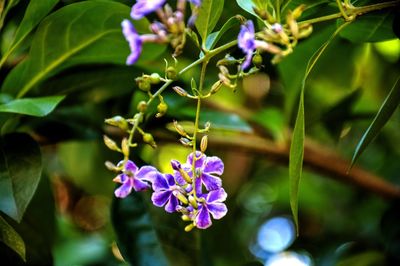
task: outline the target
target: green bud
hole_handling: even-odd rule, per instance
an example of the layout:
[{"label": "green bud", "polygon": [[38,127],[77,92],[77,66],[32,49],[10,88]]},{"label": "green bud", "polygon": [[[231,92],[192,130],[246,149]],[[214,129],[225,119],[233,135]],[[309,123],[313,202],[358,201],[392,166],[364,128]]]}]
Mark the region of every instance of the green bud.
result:
[{"label": "green bud", "polygon": [[175,68],[176,67],[170,66],[166,69],[166,75],[168,79],[176,80],[177,78],[177,72]]},{"label": "green bud", "polygon": [[174,121],[174,127],[177,132],[182,136],[187,136],[187,134],[183,127],[179,124],[178,123],[175,119]]},{"label": "green bud", "polygon": [[187,214],[186,216],[185,214],[181,216],[181,219],[184,221],[191,221],[191,219]]},{"label": "green bud", "polygon": [[156,146],[156,144],[152,135],[148,133],[144,133],[146,134],[143,134],[143,141],[146,143],[150,144],[151,146],[155,148]]},{"label": "green bud", "polygon": [[180,138],[180,142],[185,146],[192,146],[192,141],[188,140],[190,139],[185,138],[181,137],[183,138]]},{"label": "green bud", "polygon": [[124,117],[118,116],[114,116],[114,117],[106,119],[105,122],[106,123],[110,125],[118,127],[122,129],[123,130],[127,130],[128,128],[128,124]]},{"label": "green bud", "polygon": [[142,113],[145,113],[147,109],[147,102],[143,101],[140,101],[137,106],[137,110]]},{"label": "green bud", "polygon": [[178,86],[174,86],[173,89],[177,94],[184,97],[188,95],[187,91],[186,91],[182,88]]},{"label": "green bud", "polygon": [[193,196],[189,195],[188,199],[190,203],[193,207],[193,208],[197,209],[198,207],[198,206],[197,202]]},{"label": "green bud", "polygon": [[298,35],[299,39],[303,38],[307,38],[312,33],[313,29],[312,25],[310,24],[305,26],[304,26],[300,28],[299,37]]},{"label": "green bud", "polygon": [[194,223],[192,223],[188,225],[184,228],[185,232],[189,232],[195,227]]},{"label": "green bud", "polygon": [[103,138],[105,144],[110,150],[119,151],[120,151],[120,149],[117,145],[115,141],[114,141],[110,138],[108,136],[104,135]]},{"label": "green bud", "polygon": [[206,151],[208,143],[208,136],[206,135],[202,137],[200,145],[201,152],[205,153],[204,152]]},{"label": "green bud", "polygon": [[190,184],[192,183],[192,179],[190,177],[187,172],[182,169],[179,169],[179,172],[183,178],[184,178],[186,182]]},{"label": "green bud", "polygon": [[142,77],[139,77],[134,80],[136,81],[139,88],[140,89],[143,91],[147,92],[148,91],[151,89],[150,80],[146,78],[146,79]]},{"label": "green bud", "polygon": [[252,59],[252,63],[258,68],[260,68],[262,64],[263,60],[261,55],[259,54],[255,54],[257,55],[254,55]]},{"label": "green bud", "polygon": [[175,197],[179,199],[180,201],[186,205],[189,203],[188,200],[183,194],[176,190],[175,189],[172,193]]},{"label": "green bud", "polygon": [[150,76],[150,82],[153,84],[158,84],[161,80],[161,78],[159,74],[157,73],[152,73]]},{"label": "green bud", "polygon": [[160,102],[157,107],[158,114],[157,112],[156,117],[161,117],[167,112],[168,106],[165,102]]},{"label": "green bud", "polygon": [[210,93],[213,94],[217,93],[219,91],[222,86],[223,82],[219,80],[216,82],[215,82],[211,88]]},{"label": "green bud", "polygon": [[121,145],[123,155],[128,157],[130,152],[130,150],[129,143],[127,138],[123,138]]},{"label": "green bud", "polygon": [[110,161],[106,161],[105,164],[106,168],[111,171],[118,172],[121,170],[111,162]]}]

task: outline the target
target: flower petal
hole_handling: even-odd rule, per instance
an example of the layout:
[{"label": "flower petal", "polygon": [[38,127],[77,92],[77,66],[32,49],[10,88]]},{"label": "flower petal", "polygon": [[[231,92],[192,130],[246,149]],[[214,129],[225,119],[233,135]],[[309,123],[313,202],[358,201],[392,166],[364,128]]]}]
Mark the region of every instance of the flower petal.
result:
[{"label": "flower petal", "polygon": [[227,194],[223,188],[219,188],[221,189],[214,190],[209,192],[207,195],[206,199],[207,203],[220,202],[222,202],[226,200],[227,196]]},{"label": "flower petal", "polygon": [[133,173],[137,173],[136,172],[138,168],[135,163],[129,160],[128,160],[125,165],[124,167],[125,171],[129,171]]},{"label": "flower petal", "polygon": [[172,213],[176,211],[176,207],[178,206],[178,201],[176,197],[171,194],[171,195],[166,205],[165,206],[165,210],[170,213]]},{"label": "flower petal", "polygon": [[130,194],[132,190],[132,183],[130,179],[128,179],[127,182],[123,183],[118,189],[116,189],[114,193],[116,197],[123,198],[124,198]]},{"label": "flower petal", "polygon": [[222,185],[222,180],[218,177],[206,173],[202,173],[202,174],[200,177],[203,183],[208,191],[219,189]]},{"label": "flower petal", "polygon": [[169,191],[155,191],[154,193],[153,191],[152,198],[151,196],[152,201],[155,206],[160,207],[164,206],[170,197],[171,196],[171,192]]},{"label": "flower petal", "polygon": [[141,191],[147,189],[149,186],[150,185],[146,183],[139,179],[134,177],[135,178],[132,178],[133,187],[135,190],[136,191]]},{"label": "flower petal", "polygon": [[169,186],[170,187],[175,185],[175,179],[173,175],[169,174],[165,174],[165,176],[164,176]]},{"label": "flower petal", "polygon": [[152,185],[153,190],[156,191],[164,190],[169,190],[169,186],[166,179],[164,175],[160,173],[158,173],[153,180]]},{"label": "flower petal", "polygon": [[207,207],[203,205],[199,208],[199,212],[195,220],[196,222],[196,226],[201,229],[205,229],[211,226],[212,224],[211,218],[209,213]]},{"label": "flower petal", "polygon": [[220,219],[226,215],[228,210],[227,209],[226,205],[223,203],[210,203],[212,204],[208,204],[207,206],[209,213],[211,213],[214,219]]},{"label": "flower petal", "polygon": [[[196,159],[195,168],[199,168],[203,167],[203,165],[206,159],[206,156],[201,153],[202,152],[196,151]],[[191,166],[192,166],[193,160],[193,153],[192,153],[188,155],[186,163],[187,164]],[[183,165],[182,168],[184,167]]]},{"label": "flower petal", "polygon": [[203,171],[203,172],[208,173],[220,175],[222,175],[224,171],[224,164],[220,158],[215,156],[211,156],[213,157],[207,157]]},{"label": "flower petal", "polygon": [[141,180],[145,180],[151,182],[155,179],[159,172],[158,173],[157,169],[151,166],[143,166],[135,173],[135,177]]},{"label": "flower petal", "polygon": [[152,1],[146,0],[138,0],[136,4],[132,7],[131,13],[131,17],[136,20],[143,18],[146,15],[162,7],[166,0],[150,0]]}]

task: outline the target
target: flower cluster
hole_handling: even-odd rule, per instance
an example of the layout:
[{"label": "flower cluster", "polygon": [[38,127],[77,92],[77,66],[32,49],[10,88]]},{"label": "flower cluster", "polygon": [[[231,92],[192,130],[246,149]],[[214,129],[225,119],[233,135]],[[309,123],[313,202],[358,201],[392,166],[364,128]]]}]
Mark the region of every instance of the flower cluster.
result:
[{"label": "flower cluster", "polygon": [[126,65],[132,65],[137,61],[142,51],[143,43],[149,42],[158,43],[170,43],[175,50],[174,57],[180,54],[186,41],[185,32],[186,26],[184,21],[187,1],[193,4],[194,6],[191,17],[188,20],[188,25],[192,26],[197,16],[198,10],[202,0],[177,0],[177,11],[173,11],[171,7],[166,3],[166,0],[137,0],[136,4],[133,5],[130,15],[133,20],[138,20],[155,11],[160,21],[154,21],[150,26],[151,34],[147,34],[139,35],[131,21],[127,19],[123,20],[121,25],[123,34],[128,42],[131,52],[126,61]]},{"label": "flower cluster", "polygon": [[227,206],[223,203],[227,199],[227,194],[222,187],[222,181],[220,177],[224,170],[224,165],[221,159],[215,156],[210,157],[201,152],[197,151],[196,154],[192,153],[188,156],[187,161],[183,164],[175,160],[171,160],[171,165],[174,171],[172,174],[161,173],[155,168],[151,166],[144,166],[139,168],[131,161],[121,162],[118,166],[122,172],[114,180],[122,185],[115,190],[116,197],[123,198],[129,195],[133,188],[136,192],[151,188],[153,191],[151,198],[154,205],[158,207],[164,207],[165,211],[171,213],[176,212],[180,213],[184,221],[191,222],[184,230],[189,231],[195,227],[202,229],[206,229],[212,225],[211,215],[215,219],[220,219],[226,215],[227,211]]}]

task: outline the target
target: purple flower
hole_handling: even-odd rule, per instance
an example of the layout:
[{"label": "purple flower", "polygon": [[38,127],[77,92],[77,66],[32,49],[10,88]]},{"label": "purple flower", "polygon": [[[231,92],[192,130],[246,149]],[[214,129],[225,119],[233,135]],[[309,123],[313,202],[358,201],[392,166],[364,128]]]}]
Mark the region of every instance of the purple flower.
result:
[{"label": "purple flower", "polygon": [[152,183],[153,189],[154,191],[151,198],[155,206],[160,207],[165,206],[165,210],[170,213],[175,212],[179,202],[175,195],[178,193],[184,192],[182,188],[176,185],[174,177],[170,174],[164,174],[158,173],[155,177]]},{"label": "purple flower", "polygon": [[[152,182],[154,179],[157,171],[154,167],[150,166],[144,166],[139,169],[132,161],[128,160],[125,164],[124,168],[121,174],[114,178],[112,181],[123,184],[118,188],[114,191],[115,197],[124,198],[130,194],[132,190],[132,188],[136,191],[141,191],[147,189],[150,185],[146,182]],[[123,163],[121,161],[119,164]]]},{"label": "purple flower", "polygon": [[[222,185],[222,180],[217,176],[222,174],[224,170],[224,165],[221,159],[215,156],[208,157],[197,150],[196,155],[195,171],[197,176],[195,183],[196,192],[201,195],[202,191],[202,183],[208,191],[215,190],[219,189]],[[187,162],[181,166],[184,171],[187,172],[190,177],[192,177],[193,152],[187,158]],[[176,173],[177,181],[180,185],[185,182],[182,176]],[[176,162],[173,163],[176,164]]]},{"label": "purple flower", "polygon": [[241,25],[241,28],[238,37],[238,45],[246,55],[246,58],[242,65],[243,69],[247,68],[250,64],[251,59],[253,53],[256,48],[255,33],[253,22],[249,20],[243,25]]},{"label": "purple flower", "polygon": [[222,187],[217,190],[210,191],[208,194],[201,196],[204,200],[203,202],[199,203],[198,212],[195,218],[195,223],[197,227],[201,229],[205,229],[211,226],[212,224],[210,213],[214,219],[220,219],[225,216],[227,212],[227,207],[223,202],[227,199],[227,194]]},{"label": "purple flower", "polygon": [[188,0],[188,1],[196,6],[200,6],[201,4],[201,0]]},{"label": "purple flower", "polygon": [[137,0],[136,4],[133,5],[130,16],[135,20],[138,20],[142,18],[146,15],[162,7],[166,1],[167,0]]},{"label": "purple flower", "polygon": [[133,25],[129,20],[125,19],[121,24],[122,28],[122,31],[125,37],[129,44],[131,52],[126,61],[126,65],[131,65],[135,63],[138,59],[142,51],[143,40],[142,39],[140,35],[138,34]]}]

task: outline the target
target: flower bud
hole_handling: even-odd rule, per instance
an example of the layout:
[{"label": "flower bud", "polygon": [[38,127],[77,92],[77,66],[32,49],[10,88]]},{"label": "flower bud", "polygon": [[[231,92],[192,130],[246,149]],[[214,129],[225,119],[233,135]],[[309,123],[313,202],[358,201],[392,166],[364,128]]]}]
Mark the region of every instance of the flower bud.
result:
[{"label": "flower bud", "polygon": [[174,122],[173,122],[175,130],[182,136],[187,136],[187,134],[183,127],[179,124],[178,123],[175,119]]},{"label": "flower bud", "polygon": [[221,88],[223,83],[221,82],[223,81],[217,80],[219,81],[215,82],[211,88],[210,93],[213,94],[217,93],[220,89]]},{"label": "flower bud", "polygon": [[179,172],[184,179],[188,184],[191,184],[192,182],[192,180],[186,171],[185,171],[181,168],[177,170],[179,171]]},{"label": "flower bud", "polygon": [[171,160],[171,165],[174,170],[179,171],[181,169],[181,165],[180,162],[179,162],[176,160]]},{"label": "flower bud", "polygon": [[287,22],[289,26],[289,28],[294,38],[298,39],[299,31],[298,25],[296,20],[291,12],[289,12],[287,16]]},{"label": "flower bud", "polygon": [[203,136],[201,140],[200,147],[201,152],[205,153],[204,152],[206,151],[208,143],[208,136],[206,135],[204,136]]},{"label": "flower bud", "polygon": [[140,101],[137,106],[137,110],[142,113],[145,113],[147,109],[147,102],[143,101]]},{"label": "flower bud", "polygon": [[193,208],[197,209],[198,207],[198,206],[197,202],[193,196],[189,195],[188,199],[190,203],[193,207]]},{"label": "flower bud", "polygon": [[305,26],[304,26],[300,28],[299,36],[298,37],[299,39],[303,38],[307,38],[312,33],[313,29],[312,25],[310,24]]},{"label": "flower bud", "polygon": [[175,190],[171,193],[184,204],[187,205],[189,203],[188,200],[183,194],[176,190]]},{"label": "flower bud", "polygon": [[186,91],[180,87],[178,86],[174,86],[173,89],[177,94],[184,97],[188,95],[187,91]]},{"label": "flower bud", "polygon": [[123,130],[127,130],[128,128],[128,124],[124,117],[118,116],[114,116],[114,117],[106,119],[105,122],[106,123],[110,125],[118,127]]},{"label": "flower bud", "polygon": [[104,135],[103,138],[105,144],[110,150],[119,151],[120,151],[120,149],[117,145],[115,141],[114,141],[110,138],[108,136]]},{"label": "flower bud", "polygon": [[118,172],[121,170],[111,162],[110,161],[106,161],[105,164],[106,168],[111,171]]},{"label": "flower bud", "polygon": [[252,63],[258,68],[260,68],[262,65],[263,60],[261,55],[259,54],[255,54],[257,55],[254,55],[252,59]]},{"label": "flower bud", "polygon": [[129,143],[127,138],[123,138],[122,142],[121,143],[122,152],[124,155],[124,156],[128,157],[130,152],[130,150]]},{"label": "flower bud", "polygon": [[186,138],[182,138],[184,137],[180,138],[180,142],[185,146],[192,146],[192,141]]},{"label": "flower bud", "polygon": [[300,5],[294,9],[292,13],[293,17],[293,18],[297,20],[302,14],[306,7],[306,5],[302,4]]},{"label": "flower bud", "polygon": [[185,214],[181,216],[181,219],[184,221],[191,221],[191,218],[187,215]]},{"label": "flower bud", "polygon": [[148,133],[144,133],[146,134],[143,134],[143,140],[144,142],[150,144],[154,149],[156,146],[156,144],[152,135]]},{"label": "flower bud", "polygon": [[204,130],[208,131],[210,129],[211,125],[211,124],[208,120],[204,125]]},{"label": "flower bud", "polygon": [[150,80],[148,79],[146,79],[142,77],[139,77],[134,80],[136,81],[139,88],[140,89],[143,91],[147,92],[148,91],[151,89]]},{"label": "flower bud", "polygon": [[156,118],[161,117],[167,112],[168,106],[165,102],[160,102],[157,107],[158,114],[157,112],[156,117],[158,117]]},{"label": "flower bud", "polygon": [[151,84],[158,84],[161,80],[161,78],[159,74],[157,73],[152,73],[150,76],[150,80]]},{"label": "flower bud", "polygon": [[168,79],[176,80],[177,78],[177,72],[175,68],[176,67],[170,66],[168,67],[167,67],[166,71],[166,75]]},{"label": "flower bud", "polygon": [[194,223],[192,223],[188,225],[184,228],[185,232],[189,232],[195,227]]}]

